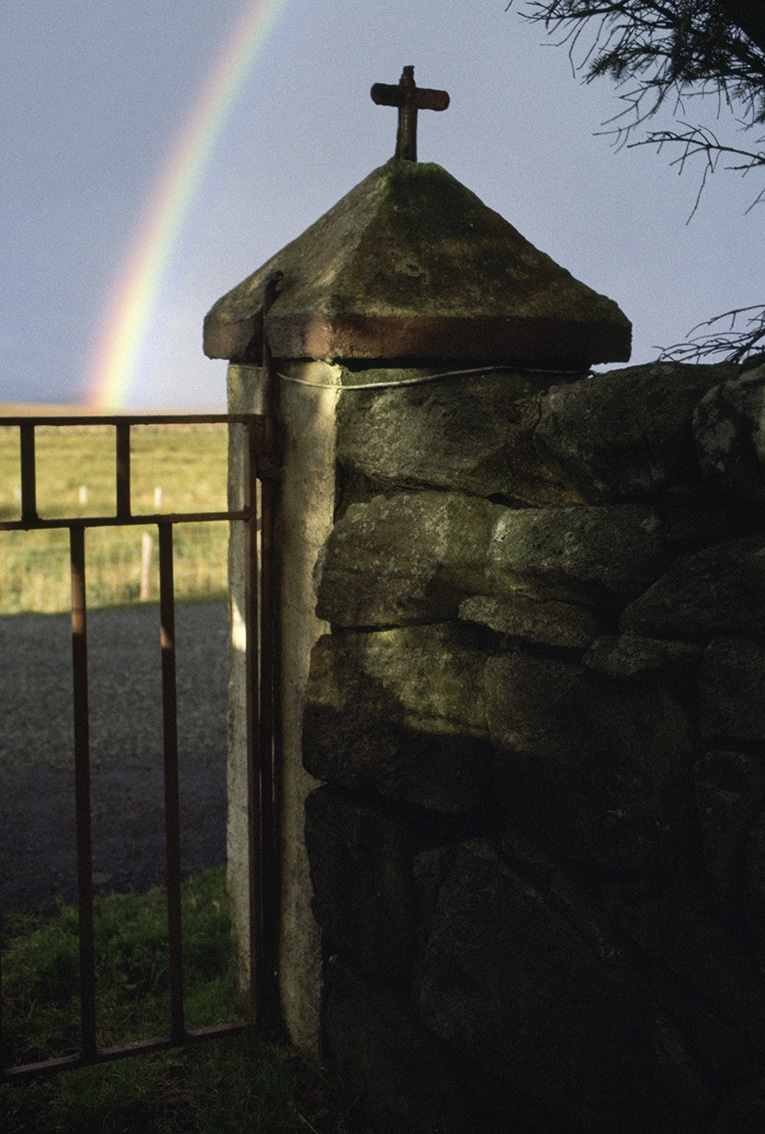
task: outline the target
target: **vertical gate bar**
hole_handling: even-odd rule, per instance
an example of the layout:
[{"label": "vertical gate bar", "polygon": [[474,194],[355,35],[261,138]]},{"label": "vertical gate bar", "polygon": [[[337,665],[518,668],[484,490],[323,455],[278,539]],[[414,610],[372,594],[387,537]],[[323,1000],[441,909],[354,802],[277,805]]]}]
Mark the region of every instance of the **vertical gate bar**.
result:
[{"label": "vertical gate bar", "polygon": [[35,426],[31,423],[20,424],[20,465],[21,487],[21,518],[25,521],[33,521],[38,519],[36,495]]},{"label": "vertical gate bar", "polygon": [[245,427],[244,505],[250,513],[244,524],[244,562],[246,643],[245,670],[247,780],[247,816],[248,850],[250,1008],[254,1019],[258,1016],[262,1003],[263,920],[262,915],[263,880],[261,826],[261,792],[258,696],[260,671],[259,620],[258,504],[257,475],[260,434],[256,430],[254,421],[250,420]]},{"label": "vertical gate bar", "polygon": [[173,569],[173,528],[171,523],[163,522],[158,525],[159,547],[160,602],[164,757],[166,865],[171,1027],[170,1036],[174,1043],[182,1043],[186,1035],[184,1016],[183,987],[179,790],[174,586]]},{"label": "vertical gate bar", "polygon": [[78,897],[81,1035],[82,1055],[87,1061],[96,1057],[95,957],[93,917],[92,850],[88,686],[85,569],[85,528],[81,525],[71,525],[70,530],[72,657],[73,688],[75,779]]},{"label": "vertical gate bar", "polygon": [[264,287],[262,343],[263,350],[262,410],[264,418],[264,453],[261,462],[261,546],[260,603],[261,617],[259,715],[259,743],[261,778],[261,839],[262,845],[263,903],[263,1010],[267,1025],[277,1029],[280,1015],[280,1002],[278,976],[280,917],[280,867],[275,734],[278,658],[275,641],[277,618],[275,609],[277,598],[274,526],[277,486],[276,475],[276,375],[267,332],[267,316],[282,279],[282,272],[269,274]]},{"label": "vertical gate bar", "polygon": [[116,514],[118,518],[128,518],[131,514],[130,456],[130,423],[117,423],[116,428]]},{"label": "vertical gate bar", "polygon": [[[250,889],[253,987],[260,991],[259,1008],[271,1007],[265,1023],[278,1023],[278,849],[275,815],[278,811],[278,789],[274,774],[275,733],[278,727],[273,639],[275,632],[274,608],[273,525],[275,492],[275,424],[272,410],[266,426],[264,415],[228,416],[228,421],[243,426],[246,436],[246,480],[244,509],[230,505],[229,518],[240,520],[245,513],[245,617],[246,623],[248,793],[250,821]],[[113,525],[131,517],[130,422],[116,424],[117,516],[62,522],[69,530],[70,545],[74,750],[79,942],[81,1051],[77,1056],[44,1061],[17,1070],[23,1076],[83,1062],[93,1062],[132,1052],[137,1045],[99,1050],[97,1044],[90,747],[85,528],[93,523]],[[179,1043],[202,1034],[185,1030],[183,1000],[180,836],[172,518],[163,517],[159,523],[166,833],[171,1017],[171,1040]],[[32,527],[39,527],[36,495],[35,420],[20,424],[22,518]],[[265,545],[267,549],[265,579],[259,558],[258,506],[261,496],[266,499]],[[262,601],[267,605],[265,679],[261,680]],[[0,1055],[3,1047],[2,1006],[0,1002]],[[147,1047],[168,1043],[164,1040],[146,1041]],[[264,861],[269,863],[268,880],[264,880]],[[263,821],[264,782],[267,799]]]},{"label": "vertical gate bar", "polygon": [[[267,477],[261,480],[261,544],[260,599],[261,621],[259,710],[259,750],[261,774],[261,808],[263,895],[263,988],[264,1010],[270,1022],[274,1022],[278,1007],[277,977],[278,959],[278,942],[279,874],[275,789],[274,746],[275,657],[274,644],[274,609],[275,593],[273,573],[274,561],[274,481]],[[270,432],[266,419],[266,442]]]}]

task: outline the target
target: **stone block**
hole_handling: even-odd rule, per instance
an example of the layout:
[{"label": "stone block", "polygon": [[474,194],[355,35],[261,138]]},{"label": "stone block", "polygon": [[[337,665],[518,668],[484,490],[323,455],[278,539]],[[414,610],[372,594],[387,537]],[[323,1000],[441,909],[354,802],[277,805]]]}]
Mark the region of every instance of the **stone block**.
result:
[{"label": "stone block", "polygon": [[662,538],[672,560],[691,555],[717,544],[759,532],[762,525],[762,514],[756,504],[745,500],[734,500],[728,495],[710,490],[706,485],[693,488],[683,487],[670,489],[652,500],[661,521]]},{"label": "stone block", "polygon": [[484,657],[468,627],[442,624],[363,633],[348,632],[323,637],[314,648],[307,690],[303,735],[303,758],[306,769],[318,778],[349,788],[377,793],[438,811],[459,812],[477,807],[484,797],[492,748],[488,745],[483,677]]},{"label": "stone block", "polygon": [[516,650],[511,653],[488,660],[486,668],[486,689],[489,732],[494,745],[507,752],[545,758],[551,767],[576,762],[575,752],[580,748],[586,723],[576,706],[581,706],[585,684],[585,676],[580,666],[549,658],[541,658]]},{"label": "stone block", "polygon": [[325,947],[352,956],[359,967],[389,982],[408,983],[414,948],[418,907],[412,868],[413,855],[422,848],[409,828],[372,803],[349,799],[333,788],[320,787],[306,799],[305,839],[310,863],[314,913],[322,930]]},{"label": "stone block", "polygon": [[699,684],[702,700],[701,728],[706,737],[726,737],[744,740],[765,740],[765,699],[762,692],[765,687],[765,646],[745,638],[720,637],[712,640],[705,653],[699,676]]},{"label": "stone block", "polygon": [[[487,497],[499,495],[530,504],[565,504],[577,502],[579,495],[559,482],[536,453],[531,438],[536,416],[536,395],[547,389],[552,377],[496,370],[485,373],[474,373],[375,390],[354,390],[351,384],[344,388],[338,410],[338,458],[345,472],[362,475],[376,485],[407,487],[435,487]],[[363,372],[364,382],[406,381],[421,371],[384,370]]]},{"label": "stone block", "polygon": [[715,899],[723,904],[742,890],[745,851],[751,830],[765,800],[765,765],[755,757],[737,751],[709,751],[697,762],[693,770],[696,815],[701,831],[703,859]]},{"label": "stone block", "polygon": [[423,1027],[409,1001],[385,988],[381,983],[362,979],[338,956],[329,965],[325,1020],[328,1047],[350,1095],[358,1099],[365,1121],[376,1134],[450,1134],[491,1134],[491,1130],[477,1113],[476,1101],[461,1083],[459,1061]]},{"label": "stone block", "polygon": [[479,595],[463,600],[459,608],[460,620],[485,626],[508,637],[547,646],[584,650],[598,633],[598,624],[592,612],[585,607],[557,601],[538,601],[520,594],[509,598],[496,598]]},{"label": "stone block", "polygon": [[765,496],[765,431],[762,424],[765,419],[765,366],[761,366],[713,387],[700,401],[694,414],[694,430],[702,474],[709,483],[726,492],[752,500],[762,500]]},{"label": "stone block", "polygon": [[423,932],[429,931],[440,887],[452,863],[454,851],[453,845],[439,845],[429,847],[419,853],[413,860],[413,873],[420,911],[420,924]]},{"label": "stone block", "polygon": [[545,886],[513,870],[487,841],[463,844],[441,889],[424,958],[420,1002],[422,1018],[429,1030],[507,1085],[508,1119],[513,1120],[513,1094],[525,1096],[536,1105],[538,1131],[586,1131],[590,1134],[696,1134],[711,1099],[686,1042],[645,985],[627,969],[604,919],[600,917],[588,893],[570,882]]},{"label": "stone block", "polygon": [[700,366],[671,363],[654,363],[599,374],[555,389],[541,399],[539,421],[534,434],[534,444],[542,457],[560,470],[565,480],[591,502],[616,500],[648,494],[674,484],[688,484],[699,477],[692,427],[693,408],[710,387],[735,373],[732,365]]},{"label": "stone block", "polygon": [[765,958],[763,954],[763,943],[765,943],[765,812],[760,812],[750,831],[745,856],[746,904],[749,921],[759,942],[760,962],[761,970]]},{"label": "stone block", "polygon": [[755,1085],[739,1086],[716,1115],[710,1127],[710,1134],[761,1134],[765,1127],[765,1081],[761,1080]]},{"label": "stone block", "polygon": [[732,931],[708,915],[669,894],[622,910],[621,929],[639,949],[675,981],[703,999],[717,1013],[728,1022],[761,1058],[765,1050],[765,983],[745,942]]},{"label": "stone block", "polygon": [[765,535],[755,535],[715,545],[678,561],[643,594],[626,607],[620,619],[620,629],[631,633],[662,638],[707,639],[715,635],[765,631]]},{"label": "stone block", "polygon": [[681,829],[677,815],[679,788],[688,772],[694,737],[688,713],[668,691],[611,680],[575,665],[516,652],[489,660],[486,669],[488,719],[491,737],[497,750],[493,773],[500,800],[522,828],[580,862],[594,862],[614,870],[643,871],[654,867]]},{"label": "stone block", "polygon": [[510,597],[518,591],[546,600],[578,602],[588,605],[612,595],[624,600],[639,594],[666,570],[667,560],[662,544],[659,519],[652,510],[636,504],[516,510],[504,508],[495,525],[490,542],[487,570],[490,594]]},{"label": "stone block", "polygon": [[702,648],[694,644],[682,642],[674,642],[628,634],[618,635],[608,635],[597,638],[583,658],[583,665],[615,679],[629,679],[644,676],[664,674],[668,676],[675,671],[694,667],[701,660]]},{"label": "stone block", "polygon": [[492,529],[501,508],[474,497],[430,491],[374,498],[370,503],[351,506],[330,535],[318,569],[317,615],[337,627],[395,626],[408,623],[445,620],[456,617],[460,599],[485,588],[485,560]]}]

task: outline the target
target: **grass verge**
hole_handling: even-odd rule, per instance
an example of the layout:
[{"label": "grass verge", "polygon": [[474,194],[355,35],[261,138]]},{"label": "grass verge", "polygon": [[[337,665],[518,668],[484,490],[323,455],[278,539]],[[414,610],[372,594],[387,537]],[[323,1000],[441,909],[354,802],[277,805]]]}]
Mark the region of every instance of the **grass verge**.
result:
[{"label": "grass verge", "polygon": [[[337,1079],[290,1048],[264,1042],[253,1027],[243,1032],[169,1051],[134,1056],[112,1063],[62,1072],[54,1076],[0,1085],[0,1131],[4,1134],[227,1134],[235,1132],[345,1134],[360,1130]],[[10,919],[3,958],[4,1063],[23,1062],[70,1053],[78,1047],[78,1020],[76,911],[65,906],[52,918],[44,920],[26,916]],[[166,1034],[168,1026],[164,891],[157,889],[143,895],[114,895],[97,901],[95,908],[99,1037],[101,1045]],[[193,877],[183,886],[184,958],[187,1027],[196,1028],[237,1018],[228,988],[229,932],[223,866]]]}]

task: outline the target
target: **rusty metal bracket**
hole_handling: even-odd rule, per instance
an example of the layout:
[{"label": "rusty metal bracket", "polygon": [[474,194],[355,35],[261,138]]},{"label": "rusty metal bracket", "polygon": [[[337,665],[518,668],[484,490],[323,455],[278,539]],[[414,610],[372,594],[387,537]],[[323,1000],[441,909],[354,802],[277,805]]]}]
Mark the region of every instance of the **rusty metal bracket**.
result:
[{"label": "rusty metal bracket", "polygon": [[274,272],[265,281],[262,311],[262,446],[250,448],[248,481],[251,501],[260,496],[260,555],[254,552],[259,537],[251,523],[247,536],[252,550],[247,571],[245,606],[248,638],[247,705],[247,774],[249,813],[250,998],[259,1025],[272,1035],[280,1032],[281,1018],[278,977],[280,901],[279,859],[281,795],[279,757],[280,710],[279,699],[279,660],[278,561],[275,533],[275,515],[281,471],[276,442],[276,374],[268,344],[267,317],[283,277],[281,272]]}]

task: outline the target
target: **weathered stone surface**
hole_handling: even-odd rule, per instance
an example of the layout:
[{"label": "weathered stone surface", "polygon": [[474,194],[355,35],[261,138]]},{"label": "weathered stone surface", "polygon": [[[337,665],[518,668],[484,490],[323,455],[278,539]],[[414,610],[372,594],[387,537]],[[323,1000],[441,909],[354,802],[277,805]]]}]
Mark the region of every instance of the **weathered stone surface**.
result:
[{"label": "weathered stone surface", "polygon": [[711,1100],[685,1041],[648,990],[628,970],[619,957],[618,946],[589,896],[568,880],[542,886],[510,868],[488,842],[464,844],[441,890],[424,958],[420,1001],[423,1020],[431,1031],[537,1105],[540,1131],[586,1131],[590,1134],[695,1134]]},{"label": "weathered stone surface", "polygon": [[425,1030],[408,1001],[375,983],[361,979],[340,957],[329,965],[327,1002],[325,1014],[327,1041],[335,1064],[342,1075],[350,1096],[359,1100],[365,1122],[379,1134],[432,1134],[433,1130],[448,1134],[487,1134],[488,1128],[477,1115],[475,1101],[461,1085],[457,1061]]},{"label": "weathered stone surface", "polygon": [[694,414],[694,430],[702,473],[709,482],[728,492],[750,499],[762,500],[765,496],[765,367],[761,366],[715,386],[699,403]]},{"label": "weathered stone surface", "polygon": [[692,988],[670,971],[660,969],[654,964],[651,978],[645,978],[655,991],[656,998],[685,1039],[707,1086],[716,1094],[722,1088],[723,1097],[737,1089],[743,1080],[758,1078],[762,1065],[761,1056],[751,1042],[718,1010],[712,1008],[706,994]]},{"label": "weathered stone surface", "polygon": [[698,487],[674,487],[651,500],[661,520],[663,541],[672,559],[692,554],[714,545],[759,532],[762,526],[762,513],[755,503],[743,500],[733,500],[732,496]]},{"label": "weathered stone surface", "polygon": [[763,955],[763,943],[765,943],[765,811],[761,811],[750,832],[745,857],[745,884],[747,909],[749,920],[760,945],[760,971],[762,971]]},{"label": "weathered stone surface", "polygon": [[510,598],[520,595],[547,600],[589,604],[609,593],[625,598],[638,594],[663,572],[667,563],[655,512],[638,505],[515,510],[457,494],[426,491],[374,498],[370,503],[351,506],[332,532],[319,571],[317,614],[338,627],[387,626],[455,618],[462,599],[479,594]]},{"label": "weathered stone surface", "polygon": [[[499,495],[530,504],[569,504],[579,502],[579,495],[559,482],[539,458],[531,441],[536,395],[548,387],[552,378],[500,370],[487,373],[471,373],[419,384],[372,390],[343,389],[338,411],[338,458],[346,473],[365,476],[374,484],[410,487],[431,486],[488,497]],[[398,370],[373,370],[353,374],[356,381],[379,382],[407,379],[411,372]]]},{"label": "weathered stone surface", "polygon": [[486,662],[488,717],[491,737],[498,750],[494,771],[501,799],[527,831],[534,831],[577,860],[637,872],[651,867],[663,856],[677,828],[678,787],[688,772],[694,738],[688,714],[666,690],[644,689],[585,672],[578,666],[516,652]]},{"label": "weathered stone surface", "polygon": [[455,617],[462,597],[485,589],[485,561],[492,528],[501,508],[484,500],[448,493],[428,491],[375,497],[370,503],[351,506],[329,536],[319,576],[317,614],[338,627],[368,627],[443,620]]},{"label": "weathered stone surface", "polygon": [[701,728],[707,737],[732,737],[744,740],[765,740],[765,645],[743,638],[721,638],[713,639],[705,652],[703,664],[699,676],[699,683],[702,699]]},{"label": "weathered stone surface", "polygon": [[765,1050],[765,982],[739,939],[706,914],[686,907],[674,898],[669,896],[624,909],[621,921],[623,930],[640,949],[678,980],[700,995],[727,1020],[733,1022],[736,1029],[761,1055]]},{"label": "weathered stone surface", "polygon": [[694,407],[708,389],[736,371],[730,364],[699,366],[660,362],[608,372],[555,389],[541,399],[541,416],[533,438],[539,454],[554,467],[558,466],[567,481],[593,503],[643,495],[672,484],[689,483],[699,474],[691,424]]},{"label": "weathered stone surface", "polygon": [[601,636],[595,640],[583,658],[583,663],[586,667],[618,679],[626,679],[691,667],[701,660],[702,647],[683,642],[675,642],[629,634]]},{"label": "weathered stone surface", "polygon": [[335,789],[322,786],[306,799],[305,839],[310,861],[314,913],[322,929],[325,947],[350,955],[359,967],[388,981],[407,982],[414,948],[418,907],[412,871],[412,859],[420,847],[411,830],[370,802],[347,799]]},{"label": "weathered stone surface", "polygon": [[765,1128],[765,1082],[761,1081],[754,1087],[739,1088],[724,1104],[713,1120],[709,1134],[760,1134]]},{"label": "weathered stone surface", "polygon": [[430,846],[419,853],[413,860],[413,873],[420,910],[420,919],[423,932],[429,932],[440,888],[451,866],[454,855],[454,847],[447,845]]},{"label": "weathered stone surface", "polygon": [[393,159],[372,173],[307,230],[216,303],[205,319],[204,348],[207,355],[240,361],[258,356],[264,280],[276,269],[284,273],[283,285],[268,317],[268,339],[275,358],[456,359],[564,369],[629,358],[631,326],[616,304],[578,281],[523,238],[517,230],[438,165]]},{"label": "weathered stone surface", "polygon": [[624,610],[619,624],[623,631],[649,636],[679,638],[706,638],[716,634],[743,632],[760,632],[765,630],[765,535],[757,535],[716,545],[676,562],[667,573]]},{"label": "weathered stone surface", "polygon": [[304,765],[314,776],[347,787],[376,792],[440,811],[463,811],[476,806],[484,796],[491,750],[488,744],[483,679],[484,654],[478,649],[468,628],[444,624],[358,634],[350,632],[321,638],[314,649],[306,697],[303,740]]},{"label": "weathered stone surface", "polygon": [[703,859],[714,896],[718,902],[725,902],[741,888],[744,854],[751,828],[765,800],[765,765],[759,760],[742,752],[730,751],[711,751],[699,760],[693,770],[696,813],[701,831]]},{"label": "weathered stone surface", "polygon": [[459,608],[459,618],[464,621],[486,626],[495,631],[511,637],[543,645],[580,649],[586,648],[598,632],[598,625],[592,612],[586,608],[569,603],[536,601],[523,595],[500,599],[477,595],[462,601]]},{"label": "weathered stone surface", "polygon": [[542,598],[589,603],[609,593],[625,597],[637,595],[662,573],[667,563],[661,540],[659,519],[652,510],[639,505],[625,504],[606,506],[515,510],[503,509],[494,527],[488,555],[488,579],[492,594],[511,595],[518,591]]}]

